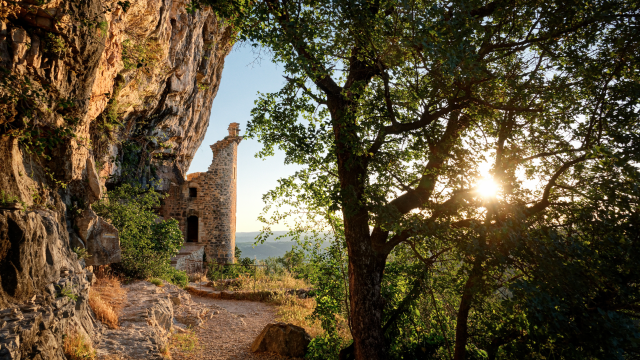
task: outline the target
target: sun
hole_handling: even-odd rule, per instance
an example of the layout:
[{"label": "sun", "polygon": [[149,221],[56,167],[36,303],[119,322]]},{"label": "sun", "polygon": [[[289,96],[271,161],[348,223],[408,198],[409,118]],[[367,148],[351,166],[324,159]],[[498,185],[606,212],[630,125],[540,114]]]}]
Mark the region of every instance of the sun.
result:
[{"label": "sun", "polygon": [[484,177],[478,182],[477,186],[477,190],[480,195],[484,197],[495,197],[500,189],[494,180],[488,177]]}]

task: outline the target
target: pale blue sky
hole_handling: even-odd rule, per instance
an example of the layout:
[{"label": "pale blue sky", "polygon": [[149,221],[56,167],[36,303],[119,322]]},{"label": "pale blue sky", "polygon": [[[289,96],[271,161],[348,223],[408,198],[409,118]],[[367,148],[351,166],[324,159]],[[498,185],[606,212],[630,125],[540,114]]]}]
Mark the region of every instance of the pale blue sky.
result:
[{"label": "pale blue sky", "polygon": [[[206,172],[212,160],[212,153],[209,146],[228,135],[227,126],[232,122],[239,122],[243,135],[259,90],[263,93],[278,91],[283,84],[282,69],[271,62],[268,57],[256,61],[257,56],[249,46],[234,47],[226,59],[219,90],[213,103],[209,126],[201,146],[196,153],[188,172]],[[260,231],[263,225],[257,219],[263,208],[262,195],[277,185],[277,179],[293,174],[297,167],[284,165],[284,156],[281,152],[265,160],[258,159],[253,156],[262,148],[258,141],[244,139],[238,147],[238,163],[237,232]],[[274,227],[273,231],[286,229]]]}]

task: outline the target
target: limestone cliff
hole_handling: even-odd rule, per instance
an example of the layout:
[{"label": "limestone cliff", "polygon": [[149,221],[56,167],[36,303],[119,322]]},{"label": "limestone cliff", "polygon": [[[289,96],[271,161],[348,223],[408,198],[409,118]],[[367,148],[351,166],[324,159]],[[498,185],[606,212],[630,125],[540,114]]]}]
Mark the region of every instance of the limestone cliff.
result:
[{"label": "limestone cliff", "polygon": [[[207,8],[188,14],[185,0],[148,0],[20,1],[0,0],[0,191],[0,359],[61,359],[61,336],[73,326],[97,340],[99,331],[86,304],[87,291],[92,277],[91,271],[69,248],[89,240],[92,229],[75,220],[94,201],[102,195],[105,187],[132,180],[145,184],[153,180],[156,187],[167,190],[171,182],[180,183],[207,129],[211,105],[217,91],[225,58],[232,46],[233,30]],[[60,296],[63,287],[74,293],[72,297]]]}]

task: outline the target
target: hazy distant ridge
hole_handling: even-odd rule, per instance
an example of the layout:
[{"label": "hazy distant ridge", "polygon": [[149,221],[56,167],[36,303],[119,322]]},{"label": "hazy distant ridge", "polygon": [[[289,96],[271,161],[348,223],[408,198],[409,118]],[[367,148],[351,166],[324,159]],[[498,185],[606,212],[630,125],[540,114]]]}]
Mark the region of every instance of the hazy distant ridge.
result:
[{"label": "hazy distant ridge", "polygon": [[[254,239],[261,233],[258,231],[254,232],[236,232],[236,244],[241,243],[253,243],[257,240]],[[266,242],[276,242],[275,238],[279,236],[287,233],[287,231],[275,231],[273,235],[268,238]],[[287,237],[277,241],[277,242],[286,241],[291,241],[291,237]]]}]

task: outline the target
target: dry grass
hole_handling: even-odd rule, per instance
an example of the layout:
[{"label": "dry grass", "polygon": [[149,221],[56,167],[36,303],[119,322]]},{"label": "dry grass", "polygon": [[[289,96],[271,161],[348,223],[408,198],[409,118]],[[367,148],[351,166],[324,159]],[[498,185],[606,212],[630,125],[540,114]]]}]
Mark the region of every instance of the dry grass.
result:
[{"label": "dry grass", "polygon": [[89,304],[96,316],[98,320],[102,322],[109,327],[113,329],[118,328],[119,323],[118,318],[126,299],[126,291],[121,287],[121,283],[119,279],[112,275],[103,273],[97,276],[97,280],[89,292]]},{"label": "dry grass", "polygon": [[277,306],[277,320],[282,322],[289,323],[305,328],[311,337],[316,337],[324,332],[319,321],[310,317],[314,310],[316,305],[315,299],[311,298],[301,299],[296,296],[280,293],[271,298],[270,302]]},{"label": "dry grass", "polygon": [[[316,302],[314,298],[301,299],[296,296],[280,293],[269,300],[277,306],[277,320],[282,322],[289,323],[305,328],[311,337],[315,337],[326,333],[322,328],[319,320],[310,318],[316,306]],[[351,334],[346,320],[340,316],[336,316],[337,322],[338,332],[341,338],[345,340],[351,340]]]},{"label": "dry grass", "polygon": [[250,274],[242,274],[237,278],[232,281],[227,280],[225,281],[212,281],[213,288],[218,291],[228,290],[241,291],[253,291],[257,292],[266,291],[277,291],[283,289],[303,289],[311,287],[304,279],[295,279],[290,273],[286,272],[280,275],[273,275],[265,274],[264,269],[259,268],[254,277]]},{"label": "dry grass", "polygon": [[273,275],[265,274],[264,269],[258,268],[255,276],[246,275],[239,278],[240,282],[240,290],[253,291],[275,290],[284,289],[301,289],[308,288],[311,286],[303,279],[296,279],[289,273],[285,271],[282,275]]},{"label": "dry grass", "polygon": [[76,331],[66,336],[63,343],[63,350],[67,359],[70,360],[92,360],[96,358],[96,352],[90,342],[82,335]]}]

